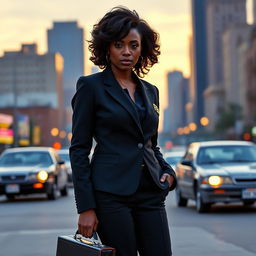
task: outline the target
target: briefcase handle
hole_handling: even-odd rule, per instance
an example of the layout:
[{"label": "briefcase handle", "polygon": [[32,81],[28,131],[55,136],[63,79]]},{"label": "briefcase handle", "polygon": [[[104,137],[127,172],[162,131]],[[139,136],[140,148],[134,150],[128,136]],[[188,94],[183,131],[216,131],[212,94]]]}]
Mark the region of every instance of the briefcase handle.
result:
[{"label": "briefcase handle", "polygon": [[83,243],[91,245],[101,245],[101,243],[98,238],[98,236],[96,232],[93,232],[93,234],[92,238],[86,238],[84,237],[80,234],[79,234],[78,230],[77,230],[74,236],[74,239]]}]

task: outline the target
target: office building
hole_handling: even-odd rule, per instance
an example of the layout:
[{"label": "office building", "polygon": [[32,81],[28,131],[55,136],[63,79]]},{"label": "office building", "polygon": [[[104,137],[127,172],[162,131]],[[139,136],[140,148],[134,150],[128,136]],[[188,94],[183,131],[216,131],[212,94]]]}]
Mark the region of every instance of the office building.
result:
[{"label": "office building", "polygon": [[207,86],[207,56],[206,25],[206,5],[208,0],[191,0],[192,20],[192,27],[193,37],[190,44],[191,72],[190,87],[190,91],[191,101],[189,105],[190,119],[198,124],[201,117],[204,116],[204,100],[203,93]]},{"label": "office building", "polygon": [[[79,27],[76,21],[68,21],[66,22],[53,22],[53,28],[47,30],[48,52],[52,53],[59,52],[63,56],[64,60],[63,80],[64,96],[64,105],[70,115],[71,101],[76,89],[76,82],[80,76],[84,75],[84,33],[83,29]],[[70,117],[66,117],[70,121]]]},{"label": "office building", "polygon": [[252,30],[251,35],[251,40],[248,49],[246,57],[246,75],[247,79],[246,90],[246,105],[245,120],[246,124],[251,126],[256,124],[256,28],[255,26]]},{"label": "office building", "polygon": [[181,86],[182,93],[181,98],[181,125],[183,126],[185,126],[190,122],[188,121],[189,113],[187,113],[187,105],[189,102],[189,83],[190,79],[184,77],[181,82],[180,86]]},{"label": "office building", "polygon": [[248,108],[247,99],[247,91],[248,83],[247,78],[248,80],[247,69],[247,55],[250,45],[250,41],[244,41],[238,48],[238,60],[239,58],[238,67],[238,81],[240,85],[243,85],[240,88],[240,93],[239,98],[240,106],[242,106],[242,115],[244,121],[248,115],[247,113],[251,112],[250,111]]},{"label": "office building", "polygon": [[246,24],[242,25],[232,25],[224,32],[223,37],[223,83],[225,94],[225,103],[226,107],[229,103],[236,104],[243,107],[244,101],[242,92],[244,88],[244,84],[241,84],[240,80],[239,75],[241,75],[240,69],[244,67],[239,67],[240,61],[243,61],[239,57],[239,48],[244,42],[248,42],[250,41],[252,26]]},{"label": "office building", "polygon": [[252,11],[253,9],[253,23],[256,24],[256,0],[252,0],[253,2]]},{"label": "office building", "polygon": [[63,92],[62,81],[63,59],[59,53],[49,53],[41,55],[37,53],[37,44],[23,44],[20,51],[5,51],[3,56],[0,59],[0,111],[1,113],[13,115],[15,111],[23,115],[28,115],[31,121],[40,126],[42,133],[42,145],[50,146],[52,141],[50,137],[50,132],[51,128],[56,127],[60,129],[63,127]]},{"label": "office building", "polygon": [[205,101],[207,103],[205,106],[206,116],[210,119],[210,124],[207,129],[214,130],[217,121],[219,117],[220,109],[224,108],[225,96],[225,92],[223,82],[224,79],[223,74],[223,53],[222,36],[225,30],[231,25],[246,24],[246,0],[208,0],[207,5],[206,17],[207,39],[207,48],[208,86],[204,93]]},{"label": "office building", "polygon": [[164,133],[168,133],[172,135],[176,134],[178,128],[186,125],[186,117],[185,106],[187,99],[188,83],[188,79],[184,78],[182,73],[179,71],[173,71],[168,73],[168,83],[167,87],[168,101],[168,105],[166,109],[164,111],[164,127],[163,131]]}]

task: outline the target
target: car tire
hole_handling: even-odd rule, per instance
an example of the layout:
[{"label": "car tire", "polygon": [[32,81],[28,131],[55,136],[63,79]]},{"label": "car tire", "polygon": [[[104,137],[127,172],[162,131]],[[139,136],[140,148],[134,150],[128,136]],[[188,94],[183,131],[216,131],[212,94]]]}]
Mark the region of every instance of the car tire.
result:
[{"label": "car tire", "polygon": [[57,185],[56,184],[52,184],[52,186],[49,193],[47,195],[48,199],[51,200],[56,200],[57,198]]},{"label": "car tire", "polygon": [[253,200],[245,200],[247,201],[243,201],[244,206],[250,206],[254,204],[256,202]]},{"label": "car tire", "polygon": [[68,196],[68,188],[67,184],[60,190],[61,196]]},{"label": "car tire", "polygon": [[187,199],[183,197],[182,197],[180,189],[177,187],[175,190],[176,194],[175,192],[176,198],[176,203],[178,207],[186,207],[188,202],[188,199]]},{"label": "car tire", "polygon": [[211,204],[210,203],[206,203],[202,201],[201,191],[200,193],[199,189],[197,192],[196,190],[196,209],[198,213],[205,213],[209,211],[210,209]]}]

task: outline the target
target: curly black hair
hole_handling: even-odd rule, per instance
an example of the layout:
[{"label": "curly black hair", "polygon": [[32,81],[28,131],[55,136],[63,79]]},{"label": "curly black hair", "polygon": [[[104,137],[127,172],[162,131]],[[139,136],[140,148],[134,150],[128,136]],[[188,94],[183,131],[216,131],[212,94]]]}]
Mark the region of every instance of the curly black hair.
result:
[{"label": "curly black hair", "polygon": [[141,56],[138,61],[134,67],[134,72],[140,77],[142,77],[149,72],[149,70],[154,64],[158,62],[158,57],[160,54],[159,35],[152,29],[150,27],[145,20],[141,19],[138,14],[135,10],[132,11],[125,7],[118,6],[113,8],[107,13],[104,16],[98,23],[94,25],[91,34],[93,38],[89,41],[89,49],[92,55],[90,59],[93,63],[103,69],[107,67],[109,63],[107,56],[110,43],[120,40],[127,36],[131,29],[135,28],[139,33],[141,37]]}]

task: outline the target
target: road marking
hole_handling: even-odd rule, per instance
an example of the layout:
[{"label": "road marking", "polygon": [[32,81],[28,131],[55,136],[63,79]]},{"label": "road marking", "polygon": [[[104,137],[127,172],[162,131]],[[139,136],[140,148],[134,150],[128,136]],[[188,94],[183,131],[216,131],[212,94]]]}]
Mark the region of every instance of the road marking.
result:
[{"label": "road marking", "polygon": [[18,235],[32,235],[55,234],[72,234],[70,235],[75,234],[76,230],[77,229],[47,229],[43,230],[24,230],[10,231],[6,231],[0,232],[0,236]]}]

